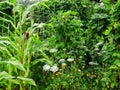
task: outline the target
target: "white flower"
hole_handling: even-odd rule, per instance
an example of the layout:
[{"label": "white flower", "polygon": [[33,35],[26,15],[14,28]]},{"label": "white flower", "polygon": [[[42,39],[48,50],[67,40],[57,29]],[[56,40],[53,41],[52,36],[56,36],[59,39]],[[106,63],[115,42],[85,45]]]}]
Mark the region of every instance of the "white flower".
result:
[{"label": "white flower", "polygon": [[89,65],[98,65],[98,63],[94,62],[91,61],[90,63],[89,61]]},{"label": "white flower", "polygon": [[51,54],[52,53],[57,52],[57,49],[53,48],[54,49],[50,49]]},{"label": "white flower", "polygon": [[68,58],[67,61],[70,62],[74,61],[74,58]]},{"label": "white flower", "polygon": [[80,56],[78,57],[81,59],[84,57]]},{"label": "white flower", "polygon": [[66,49],[67,48],[63,48],[64,52]]},{"label": "white flower", "polygon": [[99,51],[99,48],[97,47],[93,50],[98,51]]},{"label": "white flower", "polygon": [[60,58],[59,63],[63,63],[65,60],[66,59],[61,59]]},{"label": "white flower", "polygon": [[107,52],[105,51],[100,52],[103,54]]},{"label": "white flower", "polygon": [[98,52],[97,54],[100,56],[101,54],[102,56],[102,54]]},{"label": "white flower", "polygon": [[79,70],[78,68],[78,72],[81,72],[80,68]]},{"label": "white flower", "polygon": [[102,2],[101,1],[100,6],[103,6],[105,4]]},{"label": "white flower", "polygon": [[97,47],[103,44],[103,42],[100,42],[96,44],[95,47]]},{"label": "white flower", "polygon": [[52,71],[54,73],[58,71],[59,69],[56,65],[54,67],[53,65],[50,69],[50,71]]},{"label": "white flower", "polygon": [[44,65],[43,68],[44,71],[48,71],[50,68],[50,66],[48,65]]}]

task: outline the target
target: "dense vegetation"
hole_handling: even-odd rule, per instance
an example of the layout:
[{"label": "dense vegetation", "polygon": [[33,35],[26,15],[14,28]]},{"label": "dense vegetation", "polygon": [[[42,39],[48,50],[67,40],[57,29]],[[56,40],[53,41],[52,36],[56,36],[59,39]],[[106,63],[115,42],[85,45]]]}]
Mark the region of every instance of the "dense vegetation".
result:
[{"label": "dense vegetation", "polygon": [[42,0],[38,2],[21,2],[14,0],[2,0],[0,3],[0,90],[119,90],[120,88],[120,0],[116,1],[112,0],[102,0],[102,2],[91,0]]}]

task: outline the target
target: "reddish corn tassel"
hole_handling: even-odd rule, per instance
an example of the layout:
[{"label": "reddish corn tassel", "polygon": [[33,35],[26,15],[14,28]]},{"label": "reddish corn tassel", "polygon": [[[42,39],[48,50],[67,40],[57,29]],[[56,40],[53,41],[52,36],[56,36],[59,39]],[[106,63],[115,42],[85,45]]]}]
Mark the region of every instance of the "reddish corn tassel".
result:
[{"label": "reddish corn tassel", "polygon": [[29,37],[29,32],[27,30],[25,33],[25,39],[28,39]]}]

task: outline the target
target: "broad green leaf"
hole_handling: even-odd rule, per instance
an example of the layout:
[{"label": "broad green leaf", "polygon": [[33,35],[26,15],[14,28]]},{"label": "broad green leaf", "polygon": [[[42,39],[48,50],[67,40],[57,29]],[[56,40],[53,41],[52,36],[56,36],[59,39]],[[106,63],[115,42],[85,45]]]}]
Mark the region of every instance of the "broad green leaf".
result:
[{"label": "broad green leaf", "polygon": [[50,65],[52,65],[52,62],[49,60],[42,58],[44,59],[37,59],[31,62],[31,66],[35,65],[40,62],[45,62],[49,64]]},{"label": "broad green leaf", "polygon": [[[18,42],[13,41],[10,39],[9,38],[10,44],[12,47],[12,49],[16,50],[18,54],[20,53],[19,46],[20,45],[17,45]],[[16,39],[17,39],[17,38],[16,37]]]},{"label": "broad green leaf", "polygon": [[15,30],[16,28],[12,21],[4,18],[2,17],[0,17],[0,21],[3,21],[11,24],[14,28]]},{"label": "broad green leaf", "polygon": [[[19,84],[20,84],[20,81],[16,79],[9,79],[10,83]],[[15,76],[15,78],[16,78],[16,77]]]},{"label": "broad green leaf", "polygon": [[16,78],[19,79],[23,81],[24,83],[36,86],[36,85],[33,79],[21,77],[19,76]]},{"label": "broad green leaf", "polygon": [[[23,71],[25,71],[25,69],[21,63],[20,62],[16,60],[16,61],[0,61],[0,64],[10,64],[19,69]],[[15,58],[11,59],[13,60]]]},{"label": "broad green leaf", "polygon": [[4,72],[0,72],[0,80],[4,79],[8,80],[13,78],[15,78],[7,73],[8,72],[2,71]]},{"label": "broad green leaf", "polygon": [[10,42],[6,40],[0,40],[0,44],[8,44],[6,45],[10,44]]},{"label": "broad green leaf", "polygon": [[31,35],[36,29],[38,29],[43,27],[47,24],[43,23],[39,23],[41,24],[35,24],[32,26],[32,30],[31,27],[29,28],[28,29]]},{"label": "broad green leaf", "polygon": [[7,80],[11,82],[11,83],[20,84],[20,83],[17,79],[13,79],[16,77],[14,76],[12,76],[7,73],[8,72],[2,71],[4,72],[0,72],[0,80]]},{"label": "broad green leaf", "polygon": [[28,6],[24,12],[23,11],[21,23],[24,24],[26,22],[27,16],[32,10],[35,10],[33,9],[39,5],[39,2],[36,3]]},{"label": "broad green leaf", "polygon": [[112,56],[120,58],[120,53],[118,52],[114,52]]},{"label": "broad green leaf", "polygon": [[25,67],[24,69],[23,63],[22,65],[19,61],[7,61],[7,63],[11,64],[15,67],[23,71],[25,71]]},{"label": "broad green leaf", "polygon": [[6,53],[6,55],[12,57],[11,53],[9,51],[6,47],[2,46],[0,46],[0,51],[4,53]]},{"label": "broad green leaf", "polygon": [[117,70],[119,68],[115,65],[110,66],[110,69]]},{"label": "broad green leaf", "polygon": [[51,9],[43,2],[39,3],[44,6],[49,9]]},{"label": "broad green leaf", "polygon": [[2,14],[12,20],[14,19],[9,15],[5,13],[0,11],[0,14]]}]

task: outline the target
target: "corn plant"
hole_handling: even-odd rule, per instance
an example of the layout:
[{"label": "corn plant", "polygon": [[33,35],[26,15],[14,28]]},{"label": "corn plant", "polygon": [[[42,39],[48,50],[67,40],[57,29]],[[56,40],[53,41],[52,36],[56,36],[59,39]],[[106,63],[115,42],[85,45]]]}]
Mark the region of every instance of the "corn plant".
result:
[{"label": "corn plant", "polygon": [[[34,19],[32,18],[31,13],[35,8],[38,5],[42,5],[46,6],[44,2],[37,2],[33,4],[28,6],[24,11],[19,3],[16,4],[15,0],[9,0],[12,2],[7,2],[13,5],[13,17],[5,13],[1,13],[7,17],[7,16],[11,18],[11,19],[0,17],[0,21],[4,21],[6,23],[10,24],[10,27],[3,26],[8,29],[9,35],[5,36],[0,36],[0,75],[0,87],[1,87],[8,90],[29,90],[27,89],[31,90],[31,86],[36,86],[36,84],[33,79],[30,78],[30,70],[31,64],[33,65],[41,61],[49,62],[49,57],[48,59],[47,55],[42,51],[46,49],[43,45],[42,47],[43,42],[41,42],[39,37],[37,33],[35,33],[35,31],[36,29],[44,27],[45,25],[44,23],[36,24],[34,23]],[[42,56],[41,58],[36,58],[36,60],[32,60],[32,59],[36,54]]]}]

